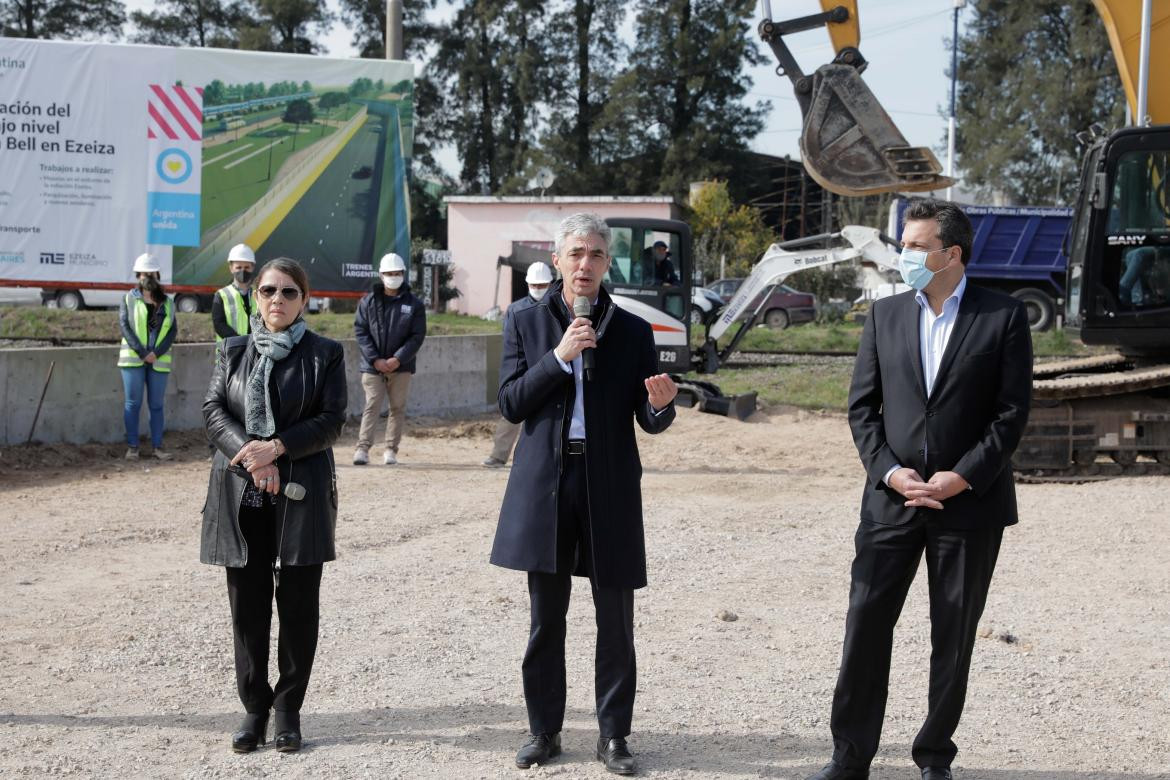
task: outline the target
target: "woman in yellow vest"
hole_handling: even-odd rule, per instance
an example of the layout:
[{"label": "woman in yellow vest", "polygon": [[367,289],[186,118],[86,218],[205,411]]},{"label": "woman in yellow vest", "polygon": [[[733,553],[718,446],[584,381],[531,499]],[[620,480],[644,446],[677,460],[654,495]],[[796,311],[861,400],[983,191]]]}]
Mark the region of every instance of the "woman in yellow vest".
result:
[{"label": "woman in yellow vest", "polygon": [[139,459],[139,419],[145,393],[150,414],[150,429],[153,458],[169,461],[173,456],[161,449],[164,426],[164,395],[172,363],[171,348],[177,335],[177,326],[173,302],[166,294],[160,283],[160,265],[153,255],[144,253],[135,260],[133,269],[139,285],[127,293],[120,305],[119,317],[122,335],[118,364],[122,374],[125,395],[124,420],[128,447],[125,457],[130,460]]}]

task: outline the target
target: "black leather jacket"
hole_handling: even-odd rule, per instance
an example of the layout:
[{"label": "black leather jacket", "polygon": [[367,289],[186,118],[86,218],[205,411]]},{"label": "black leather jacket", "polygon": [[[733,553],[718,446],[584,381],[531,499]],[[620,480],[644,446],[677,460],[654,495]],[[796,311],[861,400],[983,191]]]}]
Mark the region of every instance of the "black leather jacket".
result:
[{"label": "black leather jacket", "polygon": [[[281,495],[276,500],[276,521],[284,524],[280,556],[283,565],[312,565],[335,559],[334,535],[337,510],[336,476],[332,447],[340,434],[345,418],[347,395],[343,348],[339,343],[307,331],[293,350],[273,367],[269,385],[276,421],[276,434],[287,450],[277,461],[282,485],[290,481],[300,483],[307,491],[302,501],[292,501]],[[237,567],[246,565],[248,552],[239,525],[239,509],[246,479],[227,469],[231,460],[250,438],[244,431],[246,380],[258,356],[249,336],[225,339],[203,406],[206,433],[215,448],[203,518],[200,559],[203,563]]]}]

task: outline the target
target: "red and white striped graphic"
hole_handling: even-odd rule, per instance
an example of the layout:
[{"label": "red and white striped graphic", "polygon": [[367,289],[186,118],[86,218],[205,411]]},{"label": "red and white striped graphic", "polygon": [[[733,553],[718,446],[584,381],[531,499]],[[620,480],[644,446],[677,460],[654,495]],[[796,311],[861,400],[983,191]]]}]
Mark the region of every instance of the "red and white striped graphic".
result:
[{"label": "red and white striped graphic", "polygon": [[148,139],[188,140],[200,141],[202,137],[202,88],[177,85],[165,86],[151,84],[148,95]]}]

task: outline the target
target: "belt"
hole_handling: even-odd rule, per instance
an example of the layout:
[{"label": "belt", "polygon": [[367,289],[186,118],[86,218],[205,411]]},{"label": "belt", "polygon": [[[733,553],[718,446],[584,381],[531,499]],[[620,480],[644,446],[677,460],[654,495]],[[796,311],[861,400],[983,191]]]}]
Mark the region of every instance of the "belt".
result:
[{"label": "belt", "polygon": [[585,455],[585,440],[568,440],[565,449],[565,453],[571,455]]}]

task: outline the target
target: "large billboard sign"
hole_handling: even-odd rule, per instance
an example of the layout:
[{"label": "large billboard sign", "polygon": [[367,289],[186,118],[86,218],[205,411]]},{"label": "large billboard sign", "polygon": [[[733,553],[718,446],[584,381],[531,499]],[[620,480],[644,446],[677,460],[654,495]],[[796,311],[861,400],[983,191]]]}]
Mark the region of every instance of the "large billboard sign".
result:
[{"label": "large billboard sign", "polygon": [[222,50],[55,42],[0,37],[0,283],[129,284],[134,257],[148,250],[162,261],[164,282],[177,286],[218,287],[229,280],[225,258],[232,244],[249,243],[260,261],[283,255],[298,260],[309,270],[315,292],[355,292],[367,289],[379,257],[390,250],[409,258],[408,178],[413,134],[413,66],[408,63]]}]

